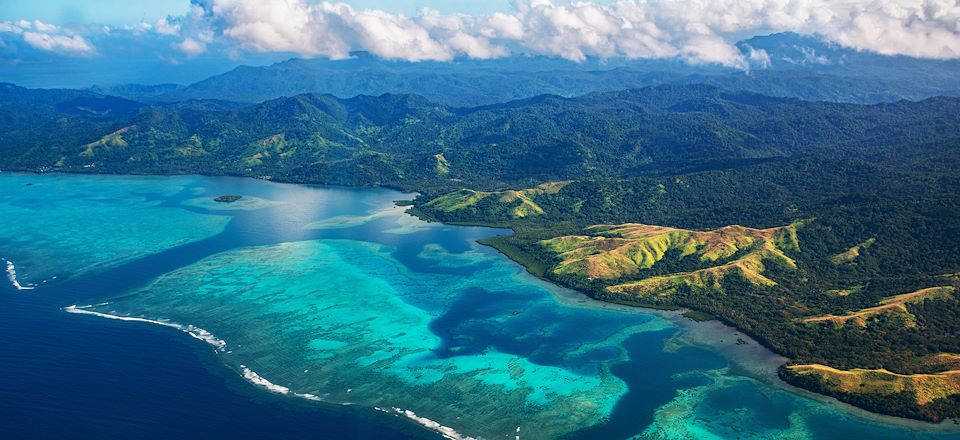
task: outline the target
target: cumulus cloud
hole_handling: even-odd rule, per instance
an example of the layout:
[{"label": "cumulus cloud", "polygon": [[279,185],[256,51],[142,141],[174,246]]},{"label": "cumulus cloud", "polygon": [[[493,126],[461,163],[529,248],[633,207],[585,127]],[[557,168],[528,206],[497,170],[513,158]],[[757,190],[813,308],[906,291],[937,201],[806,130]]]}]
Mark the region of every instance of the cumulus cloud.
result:
[{"label": "cumulus cloud", "polygon": [[[139,22],[134,24],[126,25],[120,27],[121,30],[129,32],[136,36],[141,36],[154,29],[154,26],[149,23],[143,22]],[[109,34],[110,28],[104,25],[104,31]]]},{"label": "cumulus cloud", "polygon": [[217,35],[230,39],[248,50],[293,52],[310,57],[346,58],[352,50],[365,50],[385,58],[411,60],[449,60],[456,57],[493,58],[516,52],[550,55],[580,61],[589,57],[680,58],[692,63],[713,63],[735,67],[770,64],[766,53],[741,51],[732,44],[739,37],[761,32],[790,31],[818,35],[831,42],[860,50],[929,58],[960,58],[960,0],[717,0],[694,2],[683,0],[620,0],[604,3],[587,1],[515,0],[513,11],[480,16],[441,13],[427,8],[412,17],[370,9],[359,10],[343,3],[309,0],[279,0],[271,3],[254,0],[194,0],[194,18]]},{"label": "cumulus cloud", "polygon": [[65,55],[90,55],[95,52],[94,47],[82,36],[61,29],[54,25],[45,23],[38,20],[32,21],[21,20],[16,22],[0,22],[0,33],[14,34],[19,36],[23,42],[34,48]]},{"label": "cumulus cloud", "polygon": [[180,30],[180,24],[174,21],[173,22],[167,18],[160,18],[152,27],[158,34],[165,35],[177,35]]},{"label": "cumulus cloud", "polygon": [[188,55],[198,55],[204,53],[206,50],[206,44],[191,37],[187,37],[179,43],[175,45],[175,48]]},{"label": "cumulus cloud", "polygon": [[620,0],[610,4],[599,4],[590,2],[562,3],[545,0],[518,0],[516,15],[524,27],[523,47],[576,60],[589,56],[605,57],[620,56],[631,58],[680,57],[695,62],[710,62],[733,66],[743,65],[750,58],[731,47],[736,36],[775,31],[790,31],[819,35],[825,39],[848,47],[891,55],[904,55],[929,58],[960,58],[960,3],[956,0],[717,0],[692,2],[684,0]]},{"label": "cumulus cloud", "polygon": [[23,29],[15,24],[8,22],[0,22],[0,33],[10,33],[19,35],[23,33]]},{"label": "cumulus cloud", "polygon": [[[552,55],[580,62],[589,58],[677,58],[692,63],[710,63],[739,68],[762,67],[770,65],[770,55],[760,50],[738,48],[733,44],[744,37],[783,31],[813,34],[840,46],[883,54],[945,59],[960,58],[960,0],[583,0],[514,0],[513,10],[484,15],[444,14],[427,8],[411,16],[372,9],[359,9],[344,3],[316,0],[193,0],[189,12],[128,31],[138,36],[151,34],[182,54],[195,55],[213,50],[296,53],[305,57],[347,58],[352,51],[365,50],[383,58],[413,61],[450,60],[458,57],[493,58],[516,54]],[[83,37],[40,22],[0,22],[0,33],[16,34],[35,47],[65,53],[93,53],[93,48]],[[823,62],[819,54],[810,54],[803,62]]]},{"label": "cumulus cloud", "polygon": [[93,49],[85,39],[77,35],[71,36],[59,35],[28,31],[22,34],[23,40],[28,44],[36,48],[49,51],[65,54],[85,54],[92,53]]},{"label": "cumulus cloud", "polygon": [[264,52],[293,52],[306,56],[321,56],[337,59],[349,57],[352,50],[365,50],[384,58],[415,61],[432,60],[449,60],[459,56],[486,58],[507,55],[507,49],[491,43],[490,39],[474,31],[475,18],[461,15],[443,15],[431,10],[425,10],[414,18],[373,9],[358,10],[344,3],[310,2],[303,0],[283,0],[268,3],[248,0],[209,0],[194,2],[205,12],[199,18],[207,23],[212,31],[233,40],[246,49]]}]

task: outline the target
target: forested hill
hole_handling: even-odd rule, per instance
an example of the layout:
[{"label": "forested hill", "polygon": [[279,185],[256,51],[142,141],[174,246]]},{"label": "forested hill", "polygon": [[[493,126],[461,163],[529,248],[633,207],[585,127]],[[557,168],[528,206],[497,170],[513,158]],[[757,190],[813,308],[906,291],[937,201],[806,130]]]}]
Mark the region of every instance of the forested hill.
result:
[{"label": "forested hill", "polygon": [[188,101],[154,107],[86,92],[31,90],[0,85],[0,168],[11,169],[147,173],[190,173],[265,176],[287,181],[365,185],[386,185],[427,190],[461,186],[484,189],[570,179],[606,179],[727,168],[778,158],[812,155],[868,158],[960,136],[960,99],[942,98],[872,105],[808,102],[724,90],[709,86],[662,86],[565,98],[548,95],[485,107],[453,108],[437,104],[417,95],[360,96],[343,100],[329,95],[305,94],[247,106],[218,101]]}]

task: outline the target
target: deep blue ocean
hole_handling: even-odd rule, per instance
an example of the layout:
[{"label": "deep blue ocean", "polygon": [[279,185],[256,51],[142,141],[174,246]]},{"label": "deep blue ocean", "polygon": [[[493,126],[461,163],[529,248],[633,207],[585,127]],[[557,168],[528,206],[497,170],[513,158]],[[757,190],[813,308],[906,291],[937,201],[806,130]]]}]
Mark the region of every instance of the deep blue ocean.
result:
[{"label": "deep blue ocean", "polygon": [[[442,438],[431,421],[444,426],[446,435],[494,438],[879,438],[959,438],[958,432],[863,417],[839,404],[810,399],[737,371],[723,355],[708,348],[670,344],[682,328],[658,315],[570,301],[491,249],[476,245],[475,240],[505,231],[423,223],[403,213],[392,201],[413,197],[389,190],[297,186],[234,178],[37,175],[3,173],[0,182],[0,264],[9,262],[7,282],[0,283],[0,430],[3,438]],[[224,193],[244,196],[229,206],[211,201]],[[206,333],[216,338],[211,344],[195,337]],[[149,320],[163,325],[104,317]]]}]

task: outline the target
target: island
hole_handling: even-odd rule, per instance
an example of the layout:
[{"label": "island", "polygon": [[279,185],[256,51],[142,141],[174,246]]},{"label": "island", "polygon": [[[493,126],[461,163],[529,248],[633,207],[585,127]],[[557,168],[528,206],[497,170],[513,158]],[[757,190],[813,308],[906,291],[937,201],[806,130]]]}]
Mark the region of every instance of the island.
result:
[{"label": "island", "polygon": [[239,195],[223,195],[215,198],[214,199],[215,202],[224,203],[232,203],[237,201],[241,199],[243,197]]}]

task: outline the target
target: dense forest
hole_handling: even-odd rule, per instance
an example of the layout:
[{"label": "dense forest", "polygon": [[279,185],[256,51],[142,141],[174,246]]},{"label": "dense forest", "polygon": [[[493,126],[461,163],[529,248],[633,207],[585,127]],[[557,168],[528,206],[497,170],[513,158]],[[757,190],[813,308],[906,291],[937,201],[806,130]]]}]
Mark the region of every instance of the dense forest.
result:
[{"label": "dense forest", "polygon": [[[602,299],[649,306],[691,308],[720,318],[800,365],[822,365],[842,370],[884,370],[909,377],[957,370],[958,364],[931,360],[960,353],[960,280],[960,99],[941,98],[870,105],[811,102],[732,91],[705,85],[671,85],[569,98],[547,95],[512,102],[467,108],[445,106],[416,95],[359,96],[347,99],[311,93],[249,105],[211,99],[152,105],[85,91],[35,90],[0,84],[0,170],[167,174],[172,173],[227,174],[294,182],[389,186],[420,191],[412,212],[434,221],[509,226],[515,234],[487,241],[536,274]],[[957,393],[927,398],[909,378],[897,392],[872,391],[866,378],[857,389],[823,376],[784,368],[784,379],[875,411],[931,420],[960,416]],[[672,229],[636,227],[638,236],[591,225],[651,224]],[[585,275],[591,263],[632,269],[596,277]],[[754,229],[721,229],[732,224]]]},{"label": "dense forest", "polygon": [[620,179],[739,168],[787,158],[828,156],[846,160],[908,160],[924,154],[925,145],[960,137],[960,98],[933,98],[918,102],[866,105],[812,102],[727,91],[709,86],[662,86],[565,98],[547,95],[509,103],[465,109],[445,107],[415,95],[360,96],[348,99],[310,93],[248,106],[219,101],[194,101],[152,106],[86,92],[23,89],[12,85],[0,85],[0,112],[5,128],[0,134],[1,166],[7,169],[51,169],[101,172],[234,174],[302,182],[395,186],[434,192],[462,186],[478,189],[533,186],[552,180]]}]

